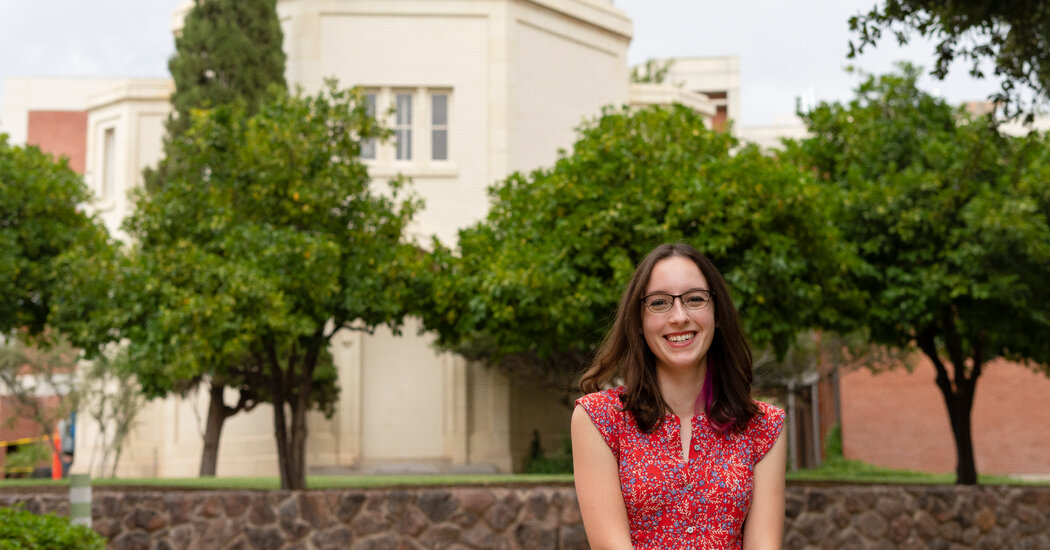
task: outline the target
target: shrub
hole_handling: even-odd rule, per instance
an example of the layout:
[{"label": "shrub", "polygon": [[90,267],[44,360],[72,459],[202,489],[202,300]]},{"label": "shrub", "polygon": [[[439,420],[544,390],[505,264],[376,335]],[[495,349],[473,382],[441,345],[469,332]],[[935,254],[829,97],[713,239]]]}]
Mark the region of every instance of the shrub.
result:
[{"label": "shrub", "polygon": [[525,458],[524,473],[537,474],[549,474],[572,473],[573,469],[571,449],[571,440],[567,434],[562,435],[562,447],[558,453],[548,454],[544,452],[540,443],[538,431],[534,430],[533,437],[531,441]]},{"label": "shrub", "polygon": [[88,527],[70,524],[68,518],[58,517],[52,514],[36,515],[18,506],[13,508],[0,508],[0,550],[106,550],[106,539]]}]

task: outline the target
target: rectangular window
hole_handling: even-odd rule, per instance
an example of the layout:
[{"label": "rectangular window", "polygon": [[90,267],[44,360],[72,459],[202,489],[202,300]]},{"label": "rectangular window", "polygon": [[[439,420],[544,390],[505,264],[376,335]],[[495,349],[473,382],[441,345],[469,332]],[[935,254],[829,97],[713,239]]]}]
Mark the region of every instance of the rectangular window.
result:
[{"label": "rectangular window", "polygon": [[431,99],[431,158],[434,160],[448,160],[448,94],[432,94]]},{"label": "rectangular window", "polygon": [[[361,151],[360,156],[364,159],[376,159],[376,138],[368,138],[361,141]],[[374,118],[376,115],[376,93],[364,93],[364,98],[365,108],[369,116]]]},{"label": "rectangular window", "polygon": [[116,185],[116,159],[115,128],[109,128],[104,131],[103,149],[102,183],[100,191],[101,199],[109,199],[113,197]]},{"label": "rectangular window", "polygon": [[395,124],[396,160],[412,160],[412,94],[400,93],[396,95],[396,119]]}]

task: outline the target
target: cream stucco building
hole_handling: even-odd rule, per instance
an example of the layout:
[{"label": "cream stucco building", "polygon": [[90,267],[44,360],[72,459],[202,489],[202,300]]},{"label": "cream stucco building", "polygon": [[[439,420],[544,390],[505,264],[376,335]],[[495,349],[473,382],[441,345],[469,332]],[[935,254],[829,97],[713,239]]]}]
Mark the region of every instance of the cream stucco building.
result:
[{"label": "cream stucco building", "polygon": [[[552,164],[560,148],[570,149],[579,123],[600,114],[602,106],[682,102],[707,115],[718,126],[739,110],[739,79],[736,57],[676,60],[667,84],[629,84],[626,50],[633,34],[630,20],[609,0],[280,0],[277,7],[284,31],[288,82],[312,94],[330,77],[344,86],[361,86],[378,113],[394,112],[386,122],[397,132],[397,141],[368,148],[363,155],[377,183],[402,173],[413,179],[412,189],[427,202],[412,228],[413,235],[454,242],[458,230],[483,218],[488,208],[487,186],[513,173]],[[418,324],[410,320],[402,334],[342,332],[333,339],[331,351],[339,371],[341,398],[332,419],[311,415],[306,461],[311,472],[362,471],[511,471],[519,467],[534,430],[543,435],[544,449],[555,449],[568,428],[570,409],[543,389],[511,384],[501,374],[432,348],[430,335],[417,335]],[[34,142],[76,160],[97,200],[91,205],[114,235],[125,237],[118,227],[129,210],[128,191],[141,183],[141,171],[159,160],[172,83],[165,79],[58,79],[18,78],[5,81],[0,127],[15,143]],[[124,450],[117,472],[120,477],[193,476],[198,472],[207,394],[149,402]],[[271,409],[264,406],[230,418],[224,427],[218,464],[219,476],[277,475],[277,465]],[[97,470],[98,429],[80,416],[75,470]],[[190,2],[173,15],[173,29],[177,33]],[[53,132],[72,134],[56,142]]]}]

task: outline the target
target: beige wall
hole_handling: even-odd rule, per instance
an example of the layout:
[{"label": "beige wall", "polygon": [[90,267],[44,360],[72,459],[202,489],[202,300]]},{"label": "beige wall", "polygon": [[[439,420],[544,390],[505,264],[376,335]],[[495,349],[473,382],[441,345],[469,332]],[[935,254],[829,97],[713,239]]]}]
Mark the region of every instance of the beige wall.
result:
[{"label": "beige wall", "polygon": [[534,436],[534,431],[539,433],[541,446],[545,454],[550,455],[558,453],[562,447],[564,438],[568,437],[572,408],[568,405],[568,396],[554,388],[519,383],[512,386],[510,394],[511,428],[510,432],[511,454],[515,469],[519,470],[523,468],[530,443]]},{"label": "beige wall", "polygon": [[667,82],[674,85],[679,85],[688,90],[702,93],[725,92],[726,98],[714,101],[716,105],[725,105],[729,121],[738,121],[740,116],[740,76],[739,57],[734,56],[694,57],[675,58],[668,72]]},{"label": "beige wall", "polygon": [[[170,79],[136,79],[116,82],[97,90],[88,97],[88,139],[85,181],[96,199],[91,206],[103,221],[111,235],[122,240],[126,238],[119,225],[129,213],[130,203],[127,193],[142,184],[142,170],[148,166],[155,167],[162,155],[162,142],[164,134],[164,123],[170,110],[169,99],[174,86]],[[112,156],[113,167],[107,168],[105,138],[107,130],[112,131],[115,149]],[[114,169],[112,189],[106,190],[105,177],[107,169]]]},{"label": "beige wall", "polygon": [[[553,164],[558,148],[570,149],[575,139],[575,130],[584,120],[598,116],[605,105],[621,105],[628,102],[628,78],[626,52],[630,37],[630,22],[620,13],[603,10],[595,21],[603,24],[581,24],[563,15],[528,2],[512,2],[507,13],[508,49],[506,90],[508,95],[508,151],[507,172],[526,171]],[[601,6],[588,6],[598,10]]]}]

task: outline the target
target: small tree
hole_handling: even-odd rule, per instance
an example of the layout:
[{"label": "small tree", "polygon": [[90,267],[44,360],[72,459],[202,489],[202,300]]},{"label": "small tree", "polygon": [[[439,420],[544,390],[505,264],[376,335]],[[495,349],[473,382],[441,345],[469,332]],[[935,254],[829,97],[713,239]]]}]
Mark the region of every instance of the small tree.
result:
[{"label": "small tree", "polygon": [[78,394],[81,412],[94,421],[99,433],[99,438],[88,462],[88,470],[103,476],[115,477],[117,468],[126,441],[135,425],[137,417],[145,403],[145,397],[140,388],[129,362],[126,348],[117,348],[115,352],[99,354],[82,369]]},{"label": "small tree", "polygon": [[[175,85],[172,101],[173,110],[166,124],[165,155],[155,170],[147,169],[144,173],[145,187],[149,190],[161,189],[169,179],[182,171],[180,152],[184,147],[175,143],[185,139],[192,122],[192,111],[240,102],[247,114],[253,114],[268,97],[269,86],[286,87],[284,75],[286,57],[282,49],[283,36],[276,10],[276,0],[195,0],[193,8],[187,13],[181,33],[176,38],[176,53],[168,63]],[[253,394],[242,392],[236,404],[227,406],[223,398],[227,386],[233,382],[220,373],[230,365],[209,364],[203,367],[202,375],[193,380],[184,379],[179,394],[194,390],[203,382],[207,387],[209,402],[200,468],[200,476],[215,476],[221,431],[226,419],[239,412],[251,410],[258,401]],[[147,263],[157,258],[145,258],[155,251],[142,249],[140,258]],[[158,395],[167,391],[154,388],[151,394]]]},{"label": "small tree", "polygon": [[416,293],[426,304],[422,315],[427,328],[437,332],[439,346],[496,366],[528,383],[543,381],[571,394],[570,381],[599,344],[610,323],[624,285],[642,256],[660,242],[687,241],[710,256],[727,278],[749,334],[756,344],[784,353],[799,329],[819,323],[835,324],[846,307],[830,302],[848,295],[840,286],[848,258],[841,256],[837,234],[824,222],[823,197],[807,172],[764,155],[754,146],[741,147],[731,135],[706,129],[701,115],[683,106],[611,110],[581,128],[572,152],[563,154],[553,167],[511,176],[491,189],[493,205],[486,219],[461,231],[455,252],[436,245],[431,287]]},{"label": "small tree", "polygon": [[830,215],[844,238],[854,246],[860,261],[851,265],[851,286],[862,291],[865,306],[852,315],[859,325],[867,328],[872,343],[907,349],[915,345],[932,361],[937,373],[936,383],[945,401],[956,443],[958,484],[976,484],[971,428],[971,413],[976,385],[986,363],[995,357],[1050,364],[1050,262],[1050,195],[1046,187],[1050,157],[1046,137],[1009,138],[1000,134],[990,119],[970,117],[917,87],[918,69],[904,64],[899,74],[865,78],[850,104],[826,103],[803,115],[812,137],[790,145],[788,155],[799,155],[838,198]]},{"label": "small tree", "polygon": [[418,204],[410,198],[401,200],[402,181],[391,181],[388,194],[374,192],[366,168],[359,159],[360,140],[384,136],[358,92],[337,90],[333,82],[316,97],[291,96],[280,90],[253,116],[242,105],[222,107],[195,114],[186,139],[175,142],[175,152],[183,162],[161,190],[136,195],[136,210],[125,225],[141,251],[149,251],[148,271],[134,270],[141,282],[127,286],[144,292],[127,303],[149,304],[145,323],[116,323],[128,341],[138,376],[145,386],[173,388],[206,374],[272,404],[282,487],[297,490],[305,486],[306,412],[315,407],[330,414],[338,391],[335,372],[325,349],[334,334],[343,329],[372,331],[379,323],[399,327],[409,286],[400,280],[410,275],[401,268],[417,253],[401,236]]},{"label": "small tree", "polygon": [[39,428],[39,434],[46,437],[52,452],[56,455],[61,455],[61,450],[52,436],[57,432],[59,422],[69,418],[71,413],[77,408],[78,394],[75,382],[75,374],[78,352],[63,342],[52,343],[48,348],[27,347],[20,337],[7,339],[0,348],[0,392],[10,397],[14,407],[14,415],[5,420],[12,422],[19,418],[31,419]]}]

